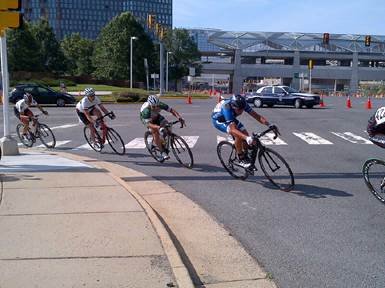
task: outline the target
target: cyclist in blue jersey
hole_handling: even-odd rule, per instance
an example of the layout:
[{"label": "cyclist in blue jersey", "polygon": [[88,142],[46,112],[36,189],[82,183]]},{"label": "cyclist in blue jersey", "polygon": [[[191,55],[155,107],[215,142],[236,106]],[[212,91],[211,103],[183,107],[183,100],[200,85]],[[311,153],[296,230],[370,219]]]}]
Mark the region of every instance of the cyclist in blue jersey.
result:
[{"label": "cyclist in blue jersey", "polygon": [[247,156],[247,146],[253,144],[253,138],[249,134],[242,123],[236,118],[239,116],[245,111],[260,123],[275,129],[278,133],[278,128],[274,125],[270,124],[267,119],[255,112],[247,103],[245,98],[240,95],[233,95],[230,99],[224,100],[217,104],[211,115],[213,126],[222,132],[230,134],[234,139],[235,148],[238,154],[239,163],[242,167],[247,168],[251,165],[250,161]]}]

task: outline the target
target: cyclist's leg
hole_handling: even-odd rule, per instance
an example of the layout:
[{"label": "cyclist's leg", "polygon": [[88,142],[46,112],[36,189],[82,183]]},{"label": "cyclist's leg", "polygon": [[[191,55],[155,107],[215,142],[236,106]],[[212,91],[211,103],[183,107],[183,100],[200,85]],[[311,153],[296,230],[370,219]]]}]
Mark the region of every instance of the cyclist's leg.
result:
[{"label": "cyclist's leg", "polygon": [[[159,128],[149,128],[152,134],[154,141],[154,142],[161,152],[163,152],[164,148],[161,142],[162,142],[161,139],[160,135]],[[167,122],[163,116],[159,115],[156,119],[152,120],[151,123],[158,126],[165,125]]]},{"label": "cyclist's leg", "polygon": [[237,152],[240,158],[240,159],[244,158],[245,152],[247,148],[247,145],[244,140],[244,136],[248,136],[248,133],[242,123],[237,120],[235,122],[231,123],[228,127],[228,133],[234,137],[234,144]]},{"label": "cyclist's leg", "polygon": [[76,110],[78,117],[82,123],[90,129],[90,138],[91,142],[94,142],[95,140],[95,127],[90,122],[87,118],[85,114],[76,109]]},{"label": "cyclist's leg", "polygon": [[[27,134],[28,133],[28,129],[30,120],[33,115],[32,111],[28,109],[26,109],[23,114],[24,115],[20,115],[20,119],[21,121],[24,125],[23,134]],[[34,121],[33,125],[36,125]]]},{"label": "cyclist's leg", "polygon": [[[103,120],[101,120],[100,125],[102,132],[102,143],[100,144],[104,144],[106,139],[107,130],[107,126],[105,124]],[[95,116],[97,117],[95,118],[101,118],[103,116],[101,112],[98,108],[94,107],[90,112],[90,115]],[[95,135],[95,129],[93,126],[93,132]]]}]

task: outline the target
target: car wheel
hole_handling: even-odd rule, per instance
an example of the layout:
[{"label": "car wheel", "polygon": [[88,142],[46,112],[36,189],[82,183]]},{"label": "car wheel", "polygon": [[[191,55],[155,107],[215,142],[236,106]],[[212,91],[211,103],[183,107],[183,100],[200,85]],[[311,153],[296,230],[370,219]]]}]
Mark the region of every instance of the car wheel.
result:
[{"label": "car wheel", "polygon": [[61,98],[58,98],[57,101],[57,106],[60,107],[64,107],[65,105],[65,100]]},{"label": "car wheel", "polygon": [[306,107],[310,109],[313,108],[314,105],[312,104],[307,104]]},{"label": "car wheel", "polygon": [[257,108],[261,108],[263,105],[262,100],[258,98],[257,97],[254,101],[254,106]]},{"label": "car wheel", "polygon": [[302,108],[302,101],[300,99],[296,99],[294,104],[295,108],[299,109]]}]

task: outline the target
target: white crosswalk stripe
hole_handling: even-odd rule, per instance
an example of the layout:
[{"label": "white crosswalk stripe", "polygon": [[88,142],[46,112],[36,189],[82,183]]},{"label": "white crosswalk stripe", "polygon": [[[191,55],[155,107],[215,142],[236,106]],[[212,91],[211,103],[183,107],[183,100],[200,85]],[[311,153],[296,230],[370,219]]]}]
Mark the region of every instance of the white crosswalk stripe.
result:
[{"label": "white crosswalk stripe", "polygon": [[354,134],[350,132],[342,132],[344,133],[336,132],[330,132],[333,134],[343,139],[355,144],[373,144],[372,142],[360,136]]},{"label": "white crosswalk stripe", "polygon": [[302,133],[297,132],[293,132],[293,134],[301,139],[311,145],[329,145],[333,144],[333,143],[313,133],[309,132],[300,132]]},{"label": "white crosswalk stripe", "polygon": [[[68,140],[65,140],[67,141],[56,141],[56,143],[55,147],[58,147],[66,144],[72,141]],[[42,144],[40,145],[38,145],[37,148],[44,148],[46,147]],[[50,145],[53,143],[51,142],[47,143]]]},{"label": "white crosswalk stripe", "polygon": [[[146,148],[144,141],[144,138],[135,138],[127,144],[124,146],[128,149],[142,149]],[[197,142],[199,137],[200,136],[181,136],[187,143],[190,148],[193,148]]]},{"label": "white crosswalk stripe", "polygon": [[[275,139],[274,140],[274,135],[273,133],[269,133],[261,137],[261,142],[265,145],[286,145],[288,144],[278,137]],[[228,141],[232,143],[234,142],[231,136],[224,137],[222,136],[217,136],[217,144],[222,141]]]},{"label": "white crosswalk stripe", "polygon": [[232,143],[234,143],[234,141],[232,137],[230,136],[225,137],[221,136],[218,136],[217,134],[217,144],[221,142],[222,141],[228,141]]},{"label": "white crosswalk stripe", "polygon": [[187,143],[190,148],[193,148],[197,142],[199,137],[200,136],[182,136],[182,137]]},{"label": "white crosswalk stripe", "polygon": [[79,123],[75,123],[77,124],[69,124],[58,126],[52,127],[51,130],[60,129],[70,128],[72,127],[79,126]]},{"label": "white crosswalk stripe", "polygon": [[92,149],[87,142],[86,144],[84,144],[75,148],[71,149],[74,150],[92,150]]}]

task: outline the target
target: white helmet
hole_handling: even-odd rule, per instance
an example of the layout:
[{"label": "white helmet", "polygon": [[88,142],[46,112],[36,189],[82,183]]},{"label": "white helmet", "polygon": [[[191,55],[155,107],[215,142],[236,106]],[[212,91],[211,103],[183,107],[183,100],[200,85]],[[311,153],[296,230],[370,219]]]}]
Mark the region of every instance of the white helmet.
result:
[{"label": "white helmet", "polygon": [[156,95],[149,95],[147,101],[151,106],[158,106],[160,102],[159,97]]},{"label": "white helmet", "polygon": [[28,103],[32,103],[33,98],[31,94],[27,92],[23,95],[24,100]]},{"label": "white helmet", "polygon": [[85,88],[84,93],[84,95],[88,97],[91,96],[95,96],[95,92],[93,88]]}]

